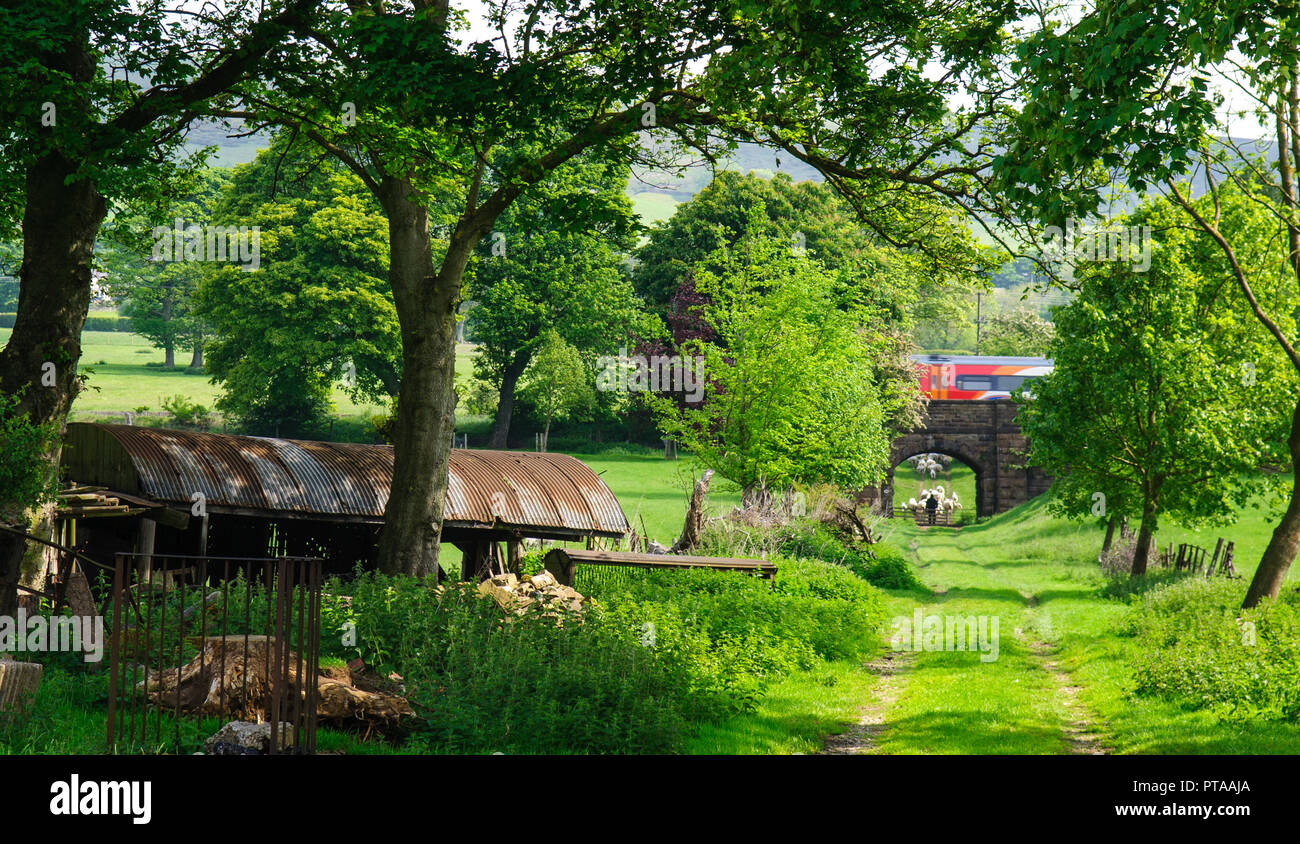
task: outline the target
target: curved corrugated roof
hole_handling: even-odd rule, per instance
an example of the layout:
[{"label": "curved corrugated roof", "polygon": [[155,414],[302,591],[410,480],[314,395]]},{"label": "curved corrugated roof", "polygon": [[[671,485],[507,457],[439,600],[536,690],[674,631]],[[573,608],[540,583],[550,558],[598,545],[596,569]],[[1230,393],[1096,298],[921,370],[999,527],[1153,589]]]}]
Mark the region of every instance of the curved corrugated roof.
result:
[{"label": "curved corrugated roof", "polygon": [[[393,457],[391,446],[316,442],[91,423],[71,423],[62,460],[71,478],[83,484],[101,484],[125,492],[135,492],[161,502],[189,505],[195,493],[203,493],[209,508],[233,508],[306,518],[344,516],[381,520],[391,484]],[[522,529],[534,528],[620,536],[630,528],[614,494],[588,466],[568,455],[452,449],[444,517],[446,524],[467,527],[503,526]]]}]

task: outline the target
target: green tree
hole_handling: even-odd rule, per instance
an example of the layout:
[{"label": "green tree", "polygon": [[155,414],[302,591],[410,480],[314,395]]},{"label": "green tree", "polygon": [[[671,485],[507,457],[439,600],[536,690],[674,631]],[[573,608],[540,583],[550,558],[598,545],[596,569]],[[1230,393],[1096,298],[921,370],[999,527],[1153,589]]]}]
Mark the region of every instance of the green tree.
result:
[{"label": "green tree", "polygon": [[1035,397],[1025,400],[1018,421],[1031,443],[1031,462],[1056,476],[1052,507],[1058,512],[1074,518],[1128,516],[1141,519],[1132,572],[1145,573],[1154,532],[1162,515],[1188,526],[1229,521],[1264,481],[1258,469],[1279,460],[1280,414],[1294,388],[1284,361],[1270,346],[1269,338],[1225,288],[1223,262],[1209,239],[1176,226],[1179,211],[1160,202],[1129,217],[1131,224],[1149,224],[1162,233],[1148,273],[1123,262],[1092,263],[1081,269],[1077,299],[1057,311],[1056,334],[1049,347],[1055,370],[1035,384]]},{"label": "green tree", "polygon": [[401,375],[399,330],[387,278],[387,222],[356,176],[328,161],[320,165],[291,155],[278,142],[251,163],[239,167],[213,218],[219,221],[239,220],[258,227],[260,267],[251,272],[234,265],[213,269],[203,280],[197,295],[198,315],[212,325],[207,366],[214,382],[223,388],[217,407],[237,418],[248,431],[288,436],[317,430],[330,407],[333,384],[342,383],[354,397],[380,401],[397,395]]},{"label": "green tree", "polygon": [[[1003,26],[1016,15],[1015,4],[1002,2],[914,3],[857,1],[833,5],[684,0],[649,3],[489,2],[479,5],[491,33],[484,41],[458,37],[467,17],[444,2],[417,0],[408,7],[363,2],[352,4],[315,30],[311,69],[289,66],[248,97],[257,119],[287,123],[352,168],[376,196],[390,221],[390,282],[403,331],[403,393],[394,426],[395,474],[378,557],[383,571],[432,572],[436,563],[455,403],[454,366],[457,307],[471,257],[509,207],[578,156],[593,160],[665,159],[687,148],[712,158],[729,144],[746,141],[768,144],[833,176],[865,224],[920,252],[945,246],[927,224],[893,225],[909,204],[939,200],[933,224],[961,209],[982,208],[980,171],[988,165],[989,147],[979,141],[983,122],[1003,113],[1008,101],[1005,87],[972,83],[1010,43]],[[923,71],[935,61],[947,68],[941,77]],[[954,107],[951,102],[958,89],[970,96]],[[657,143],[633,144],[645,132]]]},{"label": "green tree", "polygon": [[996,356],[1044,356],[1055,332],[1053,324],[1043,319],[1030,308],[1020,307],[1013,310],[995,315],[983,329],[980,339],[980,354]]},{"label": "green tree", "polygon": [[[103,250],[102,262],[107,270],[104,286],[110,295],[121,300],[120,313],[131,318],[133,331],[164,351],[164,368],[175,368],[175,349],[188,347],[191,351],[190,368],[201,369],[208,327],[194,311],[194,301],[201,279],[212,266],[206,262],[181,260],[182,256],[168,255],[166,259],[154,260],[156,238],[152,221],[141,212],[117,217],[105,228],[110,248]],[[195,174],[195,188],[187,195],[168,206],[162,227],[172,231],[180,220],[181,228],[198,228],[204,231],[212,222],[213,211],[230,179],[230,171],[217,168],[207,168]]]},{"label": "green tree", "polygon": [[[1218,247],[1237,292],[1296,373],[1300,373],[1300,329],[1293,315],[1294,292],[1300,284],[1300,196],[1295,169],[1300,158],[1300,28],[1293,8],[1249,1],[1138,4],[1103,0],[1074,22],[1050,27],[1023,45],[1015,72],[1029,82],[1030,93],[1003,155],[997,160],[994,184],[1027,215],[1036,214],[1058,223],[1068,215],[1087,216],[1109,197],[1117,174],[1138,193],[1159,189]],[[1252,268],[1244,256],[1258,244],[1228,235],[1215,209],[1234,190],[1270,212],[1279,227],[1266,242],[1287,261],[1288,292],[1275,301],[1260,292],[1274,281],[1274,262]],[[1279,593],[1300,548],[1300,471],[1295,471],[1289,504],[1274,530],[1243,602],[1246,608]],[[1300,468],[1300,397],[1297,393],[1287,414],[1289,463]],[[1257,144],[1239,142],[1242,117],[1254,112],[1268,136]],[[1215,76],[1243,94],[1252,106],[1245,112],[1224,107]],[[1214,199],[1199,203],[1183,179],[1194,175],[1196,186]]]},{"label": "green tree", "polygon": [[[49,423],[61,430],[81,382],[77,373],[82,329],[91,303],[93,244],[112,205],[141,204],[176,195],[176,177],[195,162],[179,153],[187,128],[242,80],[258,72],[267,55],[281,47],[290,28],[307,23],[317,0],[235,1],[206,4],[200,12],[180,15],[163,3],[129,3],[124,0],[55,0],[40,3],[5,4],[0,16],[0,116],[0,236],[21,232],[23,244],[19,303],[13,331],[0,356],[0,394],[18,399],[17,412],[39,428]],[[26,546],[25,541],[0,536],[0,614],[13,614]],[[49,536],[53,515],[47,507],[35,516],[34,530]],[[59,465],[60,441],[56,439],[43,457],[51,476]],[[42,383],[48,364],[53,364],[54,384]]]},{"label": "green tree", "polygon": [[[786,241],[792,248],[804,250],[833,271],[849,267],[864,295],[876,300],[885,314],[901,324],[914,308],[919,319],[931,319],[936,312],[926,305],[940,293],[959,288],[963,293],[984,268],[985,257],[964,224],[939,211],[935,201],[905,201],[888,221],[890,228],[927,228],[925,249],[914,243],[897,247],[898,233],[886,228],[880,234],[859,220],[852,205],[826,183],[796,182],[783,172],[769,178],[723,170],[694,198],[678,206],[672,217],[654,227],[636,254],[634,278],[638,291],[655,311],[667,315],[679,288],[692,282],[694,268],[707,263],[722,247],[735,245],[755,224],[762,235]],[[765,212],[758,220],[752,218],[756,208]]]},{"label": "green tree", "polygon": [[662,429],[694,452],[722,476],[742,486],[747,502],[760,501],[768,488],[784,488],[795,483],[828,482],[856,489],[878,480],[887,463],[890,443],[881,395],[871,376],[876,344],[888,341],[864,327],[874,323],[874,309],[859,303],[844,271],[833,273],[812,256],[793,254],[786,240],[762,235],[758,225],[752,234],[710,257],[719,274],[703,266],[694,269],[696,287],[707,297],[701,315],[718,339],[687,341],[682,352],[701,357],[706,391],[703,402],[678,403],[665,396],[648,397]]},{"label": "green tree", "polygon": [[564,421],[577,418],[591,410],[595,404],[595,393],[592,376],[578,349],[568,343],[553,329],[545,332],[526,372],[522,392],[542,416],[544,427],[542,434],[542,444],[545,451],[554,420]]},{"label": "green tree", "polygon": [[654,332],[628,279],[625,266],[627,253],[634,244],[635,223],[626,193],[627,166],[576,161],[510,207],[497,221],[492,238],[483,240],[466,294],[476,303],[470,317],[476,349],[475,374],[497,390],[498,398],[489,448],[507,448],[517,384],[550,329],[579,351],[589,355],[614,350],[631,336]]}]

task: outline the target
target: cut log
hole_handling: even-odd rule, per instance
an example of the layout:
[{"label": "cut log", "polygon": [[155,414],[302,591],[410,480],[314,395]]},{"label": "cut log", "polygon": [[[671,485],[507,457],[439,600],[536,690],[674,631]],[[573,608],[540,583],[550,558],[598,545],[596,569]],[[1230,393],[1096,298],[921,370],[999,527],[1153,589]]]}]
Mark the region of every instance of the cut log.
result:
[{"label": "cut log", "polygon": [[9,715],[22,714],[33,702],[41,681],[43,666],[38,663],[18,662],[0,658],[0,714]]}]

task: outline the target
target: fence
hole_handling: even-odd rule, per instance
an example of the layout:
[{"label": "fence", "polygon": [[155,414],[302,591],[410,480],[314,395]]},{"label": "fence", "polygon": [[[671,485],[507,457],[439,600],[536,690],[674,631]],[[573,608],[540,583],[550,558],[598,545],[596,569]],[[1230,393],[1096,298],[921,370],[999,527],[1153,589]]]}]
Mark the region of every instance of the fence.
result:
[{"label": "fence", "polygon": [[1172,567],[1176,570],[1199,574],[1203,573],[1207,579],[1217,574],[1231,578],[1239,577],[1233,564],[1235,553],[1235,543],[1219,538],[1214,551],[1207,565],[1206,558],[1209,553],[1205,548],[1188,543],[1178,544],[1176,554],[1172,542],[1161,552],[1156,562],[1163,567]]},{"label": "fence", "polygon": [[317,558],[232,558],[124,554],[117,556],[113,580],[110,647],[110,683],[107,731],[109,752],[189,752],[201,749],[204,737],[216,732],[228,719],[269,721],[269,754],[315,752],[320,638],[321,560]]},{"label": "fence", "polygon": [[[924,507],[911,510],[897,505],[894,509],[894,516],[898,518],[912,518],[917,526],[930,526],[928,510]],[[954,512],[939,507],[935,512],[935,526],[952,526],[957,523]]]}]

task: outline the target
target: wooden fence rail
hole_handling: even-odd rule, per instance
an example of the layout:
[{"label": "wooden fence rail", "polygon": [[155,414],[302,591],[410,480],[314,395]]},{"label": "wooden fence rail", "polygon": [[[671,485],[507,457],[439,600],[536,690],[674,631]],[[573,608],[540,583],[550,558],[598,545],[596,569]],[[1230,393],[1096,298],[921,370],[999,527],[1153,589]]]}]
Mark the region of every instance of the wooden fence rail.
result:
[{"label": "wooden fence rail", "polygon": [[727,558],[681,555],[657,554],[554,548],[545,555],[544,562],[546,569],[552,573],[561,584],[573,586],[577,565],[624,567],[648,569],[682,569],[697,568],[749,572],[769,580],[774,578],[777,572],[776,564],[765,560],[740,558]]}]

